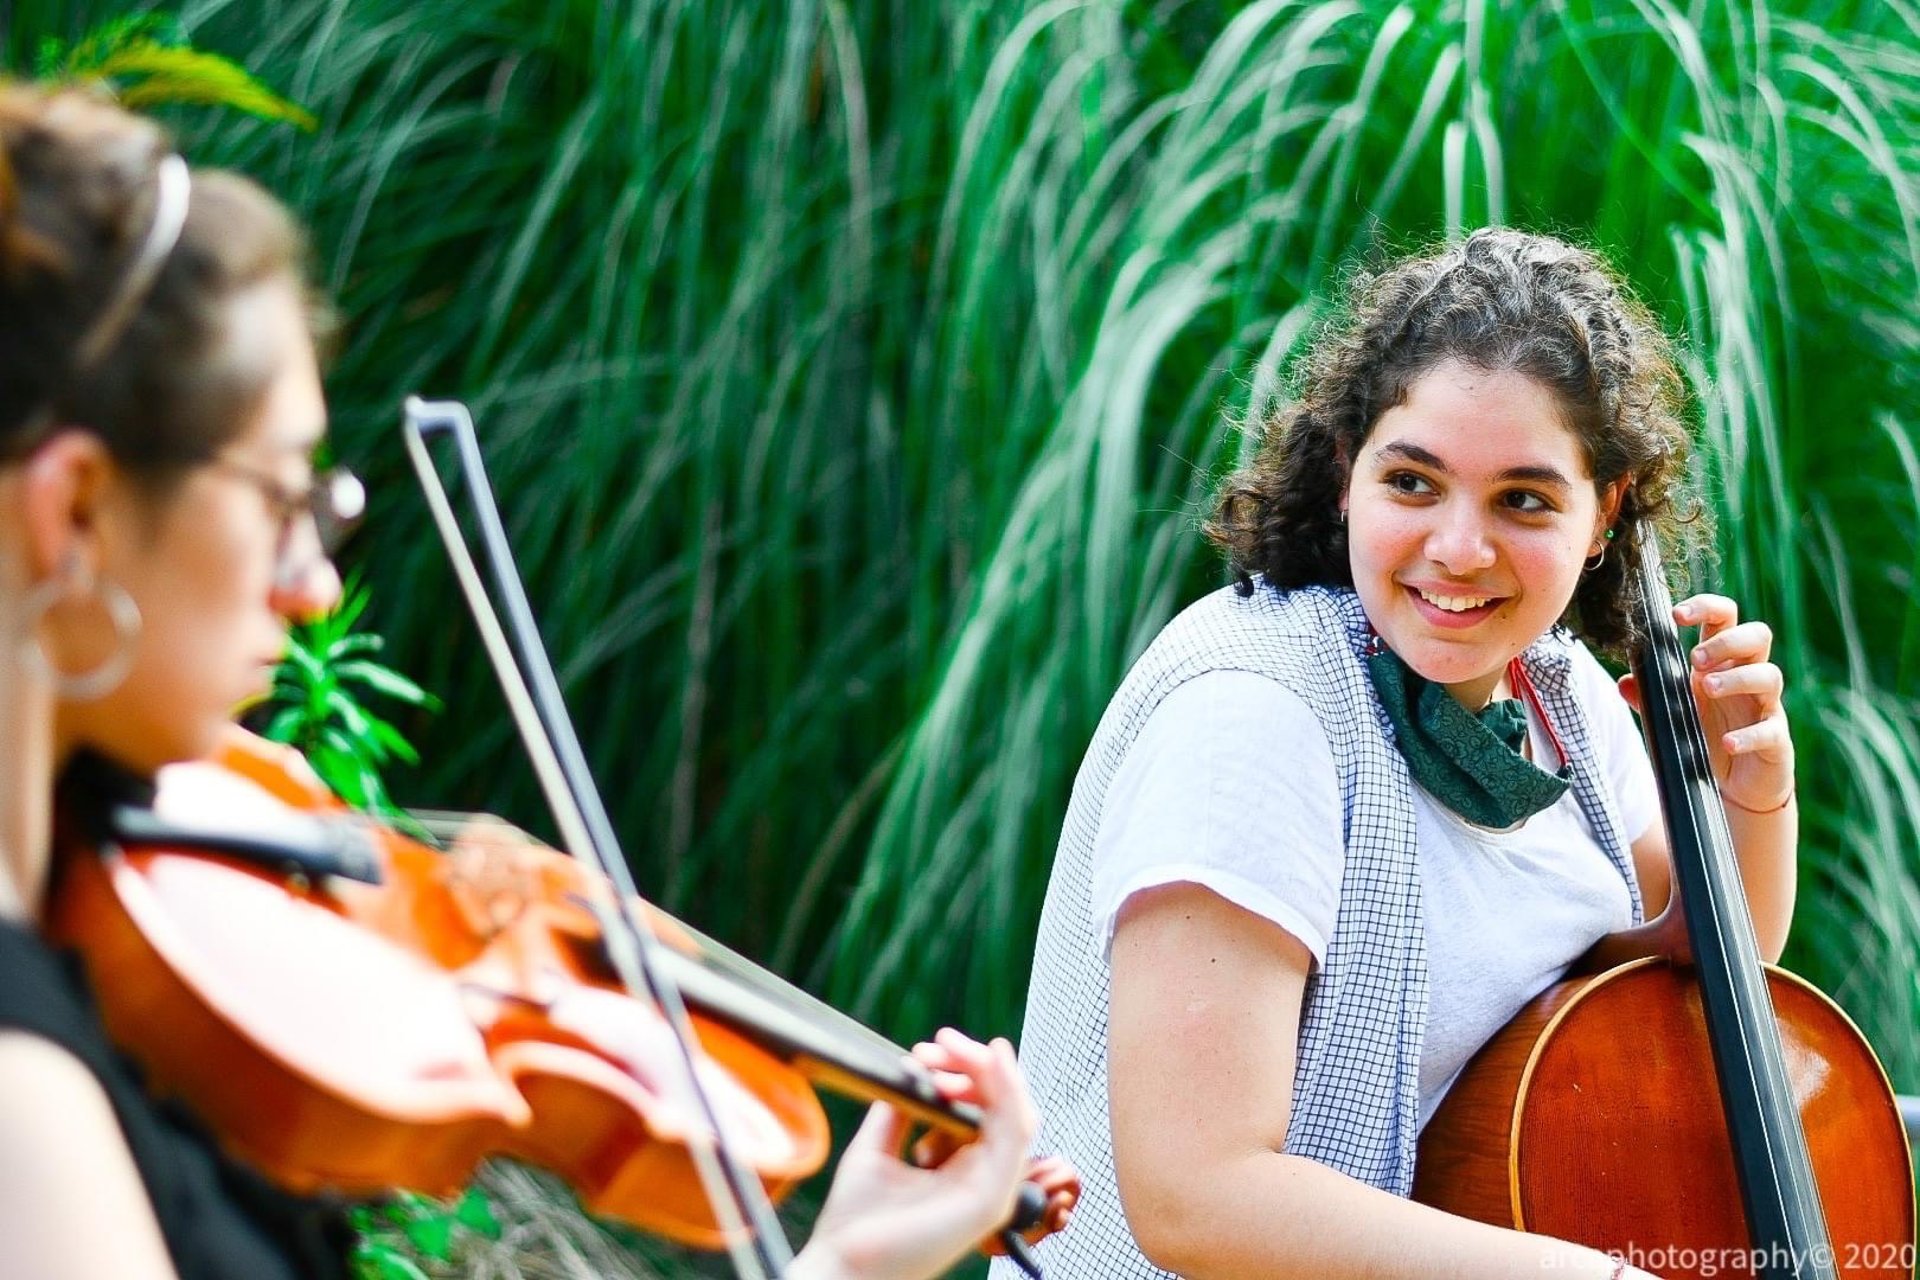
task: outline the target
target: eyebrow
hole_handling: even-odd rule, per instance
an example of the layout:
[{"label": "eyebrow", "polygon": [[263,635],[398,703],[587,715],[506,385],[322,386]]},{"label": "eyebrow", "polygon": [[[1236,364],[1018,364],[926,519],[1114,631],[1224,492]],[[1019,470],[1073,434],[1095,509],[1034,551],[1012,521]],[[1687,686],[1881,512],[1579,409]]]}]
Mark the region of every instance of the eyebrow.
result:
[{"label": "eyebrow", "polygon": [[[1398,459],[1411,462],[1443,474],[1452,474],[1451,468],[1438,456],[1419,446],[1403,441],[1395,441],[1383,446],[1374,453],[1377,460],[1386,461]],[[1550,466],[1519,466],[1506,469],[1496,475],[1496,481],[1528,481],[1569,490],[1574,486],[1558,469]]]}]

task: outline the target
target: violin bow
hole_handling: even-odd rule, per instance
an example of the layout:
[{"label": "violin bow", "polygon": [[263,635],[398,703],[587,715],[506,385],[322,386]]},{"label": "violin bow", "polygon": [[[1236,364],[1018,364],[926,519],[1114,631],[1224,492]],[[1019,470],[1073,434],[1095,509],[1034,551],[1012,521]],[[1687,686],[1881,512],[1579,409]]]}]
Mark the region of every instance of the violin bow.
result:
[{"label": "violin bow", "polygon": [[[404,404],[403,433],[408,453],[524,745],[564,841],[613,887],[612,904],[598,903],[609,960],[628,993],[658,1007],[680,1049],[681,1087],[707,1125],[706,1140],[690,1139],[688,1148],[741,1280],[782,1280],[793,1261],[792,1250],[759,1178],[737,1157],[695,1065],[703,1059],[681,992],[666,971],[662,945],[637,915],[638,893],[564,705],[558,682],[535,623],[484,465],[470,413],[463,403],[409,397]],[[494,587],[508,617],[504,626],[484,585],[426,441],[433,435],[452,440]]]}]

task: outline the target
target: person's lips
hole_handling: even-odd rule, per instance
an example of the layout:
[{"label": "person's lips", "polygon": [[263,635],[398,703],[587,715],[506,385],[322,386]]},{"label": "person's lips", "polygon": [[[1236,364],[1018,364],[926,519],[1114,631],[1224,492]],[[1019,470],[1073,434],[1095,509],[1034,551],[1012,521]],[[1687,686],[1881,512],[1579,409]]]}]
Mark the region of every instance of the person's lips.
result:
[{"label": "person's lips", "polygon": [[1508,597],[1476,588],[1445,584],[1401,584],[1416,611],[1430,624],[1449,629],[1463,629],[1473,626],[1495,613]]}]

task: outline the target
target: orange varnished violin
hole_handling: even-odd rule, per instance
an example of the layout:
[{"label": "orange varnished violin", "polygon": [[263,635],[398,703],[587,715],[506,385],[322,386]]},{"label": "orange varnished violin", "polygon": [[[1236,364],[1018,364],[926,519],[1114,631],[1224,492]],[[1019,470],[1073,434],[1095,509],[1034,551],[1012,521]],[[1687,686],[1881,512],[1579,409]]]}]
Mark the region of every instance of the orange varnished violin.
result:
[{"label": "orange varnished violin", "polygon": [[1759,1277],[1769,1280],[1912,1276],[1916,1267],[1913,1160],[1892,1088],[1870,1046],[1840,1008],[1809,984],[1760,958],[1657,552],[1639,547],[1640,645],[1634,665],[1671,848],[1677,901],[1663,920],[1636,933],[1672,938],[1684,917],[1684,965],[1654,956],[1564,981],[1534,1000],[1469,1062],[1422,1134],[1413,1196],[1420,1201],[1481,1221],[1548,1234],[1606,1250],[1668,1280]]},{"label": "orange varnished violin", "polygon": [[[470,837],[447,854],[349,813],[293,751],[234,729],[213,760],[166,768],[153,795],[100,796],[135,784],[101,776],[87,800],[97,855],[68,856],[50,924],[55,936],[84,955],[110,1033],[136,1050],[157,1088],[184,1098],[238,1156],[289,1189],[368,1195],[398,1186],[450,1195],[489,1154],[513,1155],[562,1175],[590,1209],[692,1245],[718,1247],[721,1234],[687,1165],[686,1132],[695,1122],[659,1075],[665,1049],[657,1011],[619,991],[601,955],[600,924],[590,905],[604,890],[576,861],[519,837]],[[923,1073],[883,1040],[664,915],[647,912],[695,1009],[705,1083],[725,1108],[741,1155],[776,1198],[825,1163],[831,1140],[813,1082],[865,1099],[886,1098],[927,1124],[965,1135],[972,1115],[943,1102]],[[1038,1169],[1049,1194],[1063,1189],[1059,1166]]]},{"label": "orange varnished violin", "polygon": [[[617,990],[596,971],[597,926],[577,899],[525,897],[511,909],[460,859],[346,815],[292,751],[235,732],[215,760],[163,770],[150,822],[108,808],[97,856],[71,856],[54,904],[53,933],[84,956],[111,1035],[134,1049],[158,1089],[183,1097],[239,1157],[292,1190],[371,1194],[394,1186],[447,1194],[465,1184],[486,1155],[514,1155],[563,1175],[590,1209],[691,1244],[718,1245],[717,1228],[685,1166],[689,1116],[662,1075],[666,1033],[654,1008]],[[775,1195],[821,1166],[831,1146],[825,1117],[809,1083],[792,1064],[717,1021],[699,1021],[706,1085],[727,1110],[736,1150]],[[303,832],[299,812],[326,815]],[[550,854],[549,883],[566,859]]]}]

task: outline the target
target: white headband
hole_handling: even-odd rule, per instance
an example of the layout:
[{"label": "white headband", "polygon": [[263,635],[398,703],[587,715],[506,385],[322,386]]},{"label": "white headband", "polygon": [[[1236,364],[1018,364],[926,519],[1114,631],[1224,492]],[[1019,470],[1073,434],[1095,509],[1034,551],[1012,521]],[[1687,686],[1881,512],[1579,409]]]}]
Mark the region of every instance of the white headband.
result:
[{"label": "white headband", "polygon": [[100,313],[78,343],[73,370],[77,373],[91,369],[122,335],[133,314],[146,297],[160,269],[177,244],[189,209],[190,175],[186,162],[177,154],[170,154],[160,161],[157,172],[154,217],[146,237],[110,302]]}]

